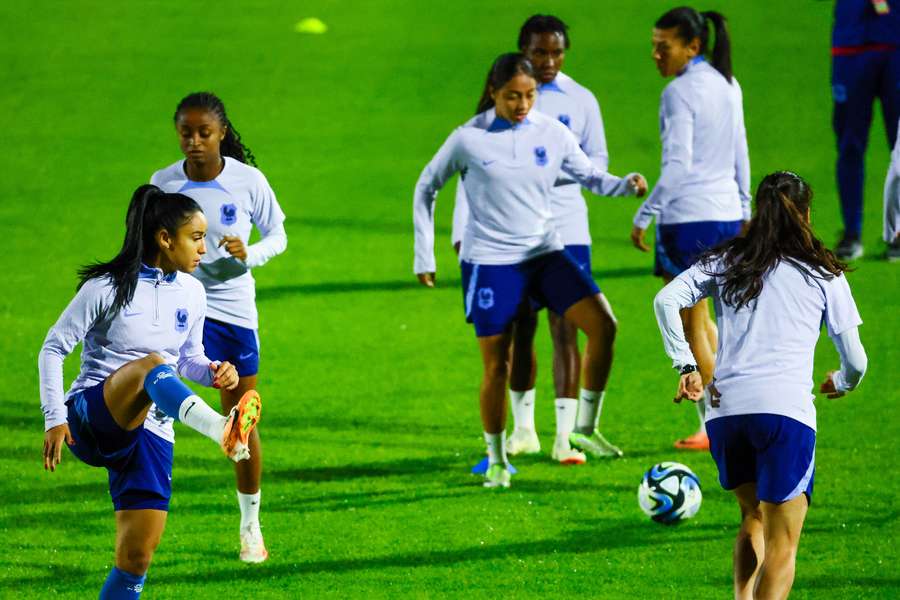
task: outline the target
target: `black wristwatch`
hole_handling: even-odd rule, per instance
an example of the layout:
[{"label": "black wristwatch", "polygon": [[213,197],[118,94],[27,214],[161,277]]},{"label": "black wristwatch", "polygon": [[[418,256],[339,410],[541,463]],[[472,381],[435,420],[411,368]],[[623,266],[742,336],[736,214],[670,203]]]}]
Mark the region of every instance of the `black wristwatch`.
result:
[{"label": "black wristwatch", "polygon": [[686,375],[693,372],[697,371],[697,366],[693,364],[688,364],[681,367],[680,374],[682,375]]}]

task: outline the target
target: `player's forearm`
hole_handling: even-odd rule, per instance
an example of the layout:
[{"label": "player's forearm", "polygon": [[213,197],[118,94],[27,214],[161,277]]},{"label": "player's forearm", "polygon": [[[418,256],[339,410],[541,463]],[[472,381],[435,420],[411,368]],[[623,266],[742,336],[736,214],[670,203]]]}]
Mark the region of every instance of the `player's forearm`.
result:
[{"label": "player's forearm", "polygon": [[260,267],[269,260],[285,251],[287,246],[287,236],[285,231],[283,225],[279,224],[278,226],[268,231],[260,241],[252,245],[247,248],[247,258],[244,263],[250,268]]},{"label": "player's forearm", "polygon": [[67,410],[65,404],[63,385],[63,364],[65,355],[46,341],[39,354],[38,361],[41,407],[44,418],[45,431],[67,422]]},{"label": "player's forearm", "polygon": [[654,309],[657,321],[663,340],[664,347],[667,354],[673,361],[673,367],[678,368],[688,364],[696,364],[696,360],[693,355],[685,336],[680,311],[694,303],[690,288],[682,279],[676,278],[662,289],[656,296],[654,300]]},{"label": "player's forearm", "polygon": [[867,357],[859,337],[858,328],[854,327],[831,338],[840,356],[841,369],[833,375],[832,380],[836,390],[844,392],[851,391],[857,387],[861,381],[867,368]]}]

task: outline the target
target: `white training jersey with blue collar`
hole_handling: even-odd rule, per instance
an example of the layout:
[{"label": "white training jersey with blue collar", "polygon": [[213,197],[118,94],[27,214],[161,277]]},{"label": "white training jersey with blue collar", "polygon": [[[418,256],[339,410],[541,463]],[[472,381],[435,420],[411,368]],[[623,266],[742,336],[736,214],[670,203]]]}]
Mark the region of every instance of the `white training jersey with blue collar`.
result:
[{"label": "white training jersey with blue collar", "polygon": [[617,177],[597,168],[585,154],[568,128],[557,120],[532,109],[524,122],[515,124],[495,116],[483,127],[493,111],[482,112],[452,133],[419,177],[414,194],[413,211],[415,230],[415,250],[414,273],[435,272],[433,206],[437,193],[454,173],[464,172],[463,181],[469,203],[470,215],[466,222],[461,259],[477,264],[514,264],[563,248],[559,234],[552,222],[550,192],[558,178],[568,176],[598,195],[621,196],[635,193],[627,178]]},{"label": "white training jersey with blue collar", "polygon": [[662,166],[660,178],[634,217],[634,224],[645,230],[655,217],[659,225],[704,221],[724,222],[750,219],[750,168],[743,113],[741,88],[734,77],[730,83],[702,57],[697,57],[663,89],[660,108],[660,128],[662,144]]},{"label": "white training jersey with blue collar", "polygon": [[[538,86],[535,109],[546,115],[557,119],[571,130],[585,154],[602,171],[608,170],[609,158],[603,122],[599,105],[593,94],[561,71],[552,82]],[[591,240],[586,203],[579,185],[570,178],[565,177],[556,181],[550,192],[552,214],[554,225],[559,232],[564,245],[591,245]],[[468,214],[467,200],[464,186],[458,183],[453,220],[452,243],[461,242]]]},{"label": "white training jersey with blue collar", "polygon": [[706,406],[706,420],[735,415],[765,413],[788,416],[816,430],[816,412],[812,390],[815,347],[823,324],[840,352],[845,381],[834,380],[841,389],[853,389],[865,373],[867,359],[859,340],[857,328],[862,322],[846,279],[843,275],[826,279],[806,265],[783,260],[764,275],[761,293],[747,306],[737,309],[722,301],[722,278],[719,274],[725,271],[722,260],[717,258],[705,263],[697,263],[679,275],[657,295],[654,304],[666,351],[676,367],[696,363],[684,334],[679,310],[694,305],[705,297],[713,298],[718,327],[718,344],[713,385],[721,395],[718,407]]},{"label": "white training jersey with blue collar", "polygon": [[[67,422],[66,399],[79,392],[102,382],[126,363],[143,358],[153,352],[157,353],[182,376],[205,386],[212,385],[212,372],[202,344],[202,332],[206,309],[206,298],[202,284],[188,274],[177,272],[166,275],[159,269],[142,266],[132,301],[116,313],[109,314],[116,291],[106,276],[86,281],[46,336],[39,357],[40,391],[46,430]],[[167,441],[174,442],[173,419],[152,404],[143,426]],[[63,361],[79,342],[83,342],[80,372],[66,395],[63,391]]]},{"label": "white training jersey with blue collar", "polygon": [[[223,157],[224,165],[220,174],[211,181],[199,182],[188,179],[182,160],[154,173],[149,182],[169,193],[181,193],[194,199],[202,208],[208,221],[207,251],[194,275],[206,288],[208,306],[207,317],[253,330],[258,328],[258,315],[255,303],[255,282],[250,271],[286,249],[287,239],[283,225],[285,217],[264,175],[257,169],[229,157]],[[247,248],[246,262],[232,256],[218,243],[224,235],[238,236]],[[262,239],[254,245],[248,245],[253,224],[259,229]]]}]

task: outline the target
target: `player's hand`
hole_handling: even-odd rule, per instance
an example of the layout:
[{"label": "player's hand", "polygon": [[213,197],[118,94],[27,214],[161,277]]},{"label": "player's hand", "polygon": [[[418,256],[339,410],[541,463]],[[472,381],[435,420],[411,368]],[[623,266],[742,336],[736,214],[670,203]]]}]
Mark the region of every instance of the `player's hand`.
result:
[{"label": "player's hand", "polygon": [[820,393],[826,394],[827,398],[836,399],[845,396],[845,392],[837,390],[834,383],[833,378],[835,371],[831,371],[826,374],[825,380],[820,387]]},{"label": "player's hand", "polygon": [[454,242],[453,247],[455,252],[457,256],[459,256],[461,247],[461,241],[459,241],[455,243]]},{"label": "player's hand", "polygon": [[53,472],[61,460],[63,441],[70,446],[75,444],[75,440],[72,436],[67,424],[63,423],[46,431],[43,446],[43,457],[44,469]]},{"label": "player's hand", "polygon": [[638,173],[633,175],[629,180],[629,184],[635,192],[635,197],[643,197],[646,193],[648,189],[648,185],[646,180],[643,175]]},{"label": "player's hand", "polygon": [[644,252],[649,252],[650,248],[646,243],[644,239],[645,232],[646,230],[641,228],[637,226],[634,226],[631,232],[631,240],[635,248]]},{"label": "player's hand", "polygon": [[231,235],[224,235],[221,239],[218,244],[220,248],[224,246],[226,251],[232,256],[246,262],[247,256],[246,247],[240,237]]},{"label": "player's hand", "polygon": [[432,272],[428,273],[416,273],[419,283],[427,287],[432,288],[435,286],[436,273]]},{"label": "player's hand", "polygon": [[210,368],[214,374],[213,376],[212,387],[218,389],[232,390],[236,388],[239,382],[239,376],[235,366],[226,361],[220,363],[210,362]]},{"label": "player's hand", "polygon": [[679,382],[678,389],[674,398],[674,403],[680,403],[682,399],[687,399],[696,402],[702,398],[703,392],[702,378],[697,370],[681,376]]}]

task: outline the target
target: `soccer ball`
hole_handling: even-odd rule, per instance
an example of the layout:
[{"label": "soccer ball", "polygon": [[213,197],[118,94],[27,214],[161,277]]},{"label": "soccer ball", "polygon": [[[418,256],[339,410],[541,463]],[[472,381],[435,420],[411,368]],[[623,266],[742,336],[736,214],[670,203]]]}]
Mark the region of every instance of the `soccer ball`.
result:
[{"label": "soccer ball", "polygon": [[670,525],[693,517],[700,508],[702,496],[699,478],[686,466],[676,462],[663,462],[653,466],[644,475],[638,490],[638,502],[642,511],[656,522]]}]

